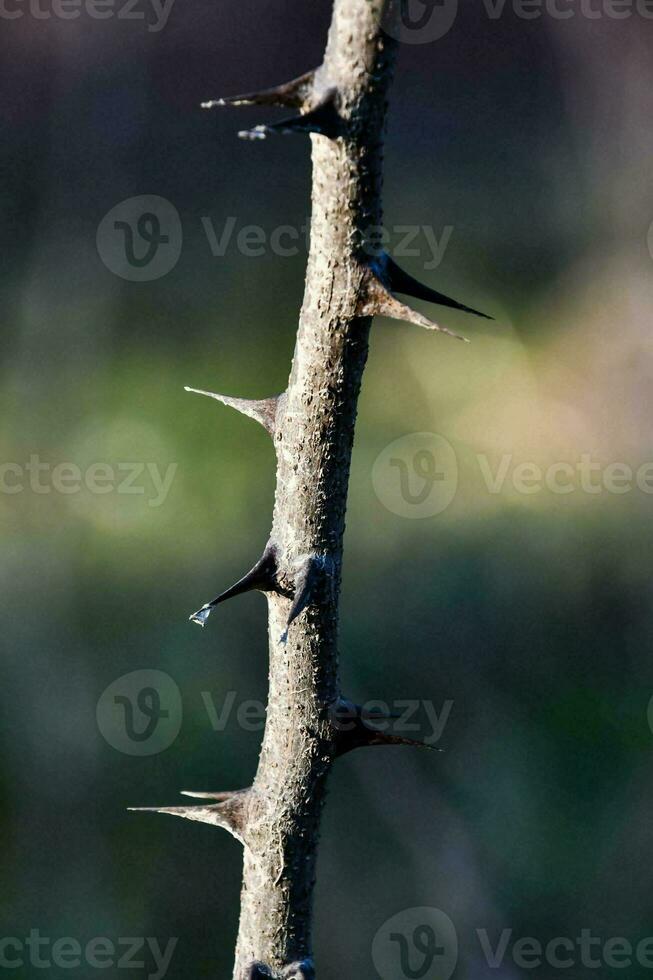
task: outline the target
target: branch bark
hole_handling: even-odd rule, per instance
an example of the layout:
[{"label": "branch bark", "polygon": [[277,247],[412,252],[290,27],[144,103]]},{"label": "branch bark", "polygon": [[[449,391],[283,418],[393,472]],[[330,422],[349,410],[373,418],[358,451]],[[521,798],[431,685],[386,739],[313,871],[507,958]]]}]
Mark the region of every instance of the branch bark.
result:
[{"label": "branch bark", "polygon": [[394,44],[381,30],[384,0],[336,0],[324,63],[315,74],[312,102],[322,102],[324,94],[335,91],[342,135],[335,139],[322,135],[311,135],[313,166],[311,240],[304,297],[291,375],[275,438],[278,457],[277,486],[271,539],[277,549],[278,579],[293,596],[311,564],[314,579],[308,604],[285,633],[293,599],[269,592],[270,684],[267,721],[260,760],[253,787],[249,841],[245,852],[240,924],[234,978],[242,980],[253,962],[266,964],[273,976],[292,975],[293,964],[308,964],[294,975],[311,977],[311,913],[319,824],[327,776],[339,749],[333,709],[339,698],[337,620],[346,500],[358,396],[367,356],[371,316],[359,316],[366,272],[364,258],[369,229],[381,224],[382,150],[387,91],[392,73]]},{"label": "branch bark", "polygon": [[264,592],[268,598],[270,666],[267,720],[257,773],[251,789],[230,793],[187,794],[214,801],[195,806],[157,808],[162,812],[225,827],[244,844],[244,872],[234,980],[262,977],[313,979],[311,916],[320,817],[327,776],[336,758],[357,746],[416,743],[368,728],[359,709],[341,695],[338,668],[338,609],[347,491],[358,399],[374,314],[406,319],[430,329],[444,329],[393,298],[396,291],[473,313],[477,312],[414,282],[387,256],[375,254],[370,240],[382,222],[381,202],[384,124],[396,44],[383,30],[392,0],[336,0],[324,61],[318,69],[278,88],[204,103],[204,107],[283,104],[300,112],[284,122],[243,131],[245,138],[263,139],[272,134],[310,133],[312,145],[313,173],[311,239],[304,297],[288,389],[282,396],[255,402],[199,391],[261,422],[273,438],[277,454],[277,479],[272,531],[261,558],[244,577],[190,617],[202,626],[220,602],[253,588]]}]

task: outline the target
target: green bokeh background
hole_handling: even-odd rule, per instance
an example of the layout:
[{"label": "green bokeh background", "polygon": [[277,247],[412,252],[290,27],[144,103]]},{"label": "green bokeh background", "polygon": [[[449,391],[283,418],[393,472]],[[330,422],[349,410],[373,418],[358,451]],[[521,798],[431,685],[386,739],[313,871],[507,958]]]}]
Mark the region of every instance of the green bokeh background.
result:
[{"label": "green bokeh background", "polygon": [[[361,402],[351,481],[341,620],[343,690],[354,700],[416,698],[454,705],[436,754],[401,748],[356,753],[337,764],[325,813],[316,907],[316,957],[321,979],[378,977],[370,952],[377,929],[401,909],[435,905],[454,920],[461,949],[455,978],[515,977],[521,972],[509,959],[492,971],[482,957],[476,929],[549,939],[589,928],[602,939],[651,935],[651,694],[651,496],[646,493],[518,493],[509,478],[499,494],[488,493],[477,460],[548,466],[589,455],[603,467],[619,461],[635,469],[653,459],[652,268],[647,238],[653,214],[650,174],[653,22],[640,16],[528,20],[469,3],[446,36],[433,44],[402,46],[388,123],[386,224],[453,228],[442,264],[426,271],[427,253],[402,260],[412,274],[496,316],[491,324],[440,311],[441,322],[470,336],[471,346],[384,319],[376,323]],[[276,113],[199,111],[203,99],[275,83],[318,63],[329,18],[329,3],[179,0],[164,31],[149,33],[143,21],[19,19],[2,23],[3,206],[1,460],[23,466],[33,453],[51,464],[131,461],[178,467],[163,505],[149,507],[148,495],[0,493],[2,612],[2,927],[4,936],[133,936],[180,937],[168,978],[229,978],[238,916],[241,846],[210,827],[125,811],[131,805],[175,804],[180,790],[247,786],[255,772],[260,736],[230,718],[223,732],[213,731],[204,701],[266,699],[266,602],[254,593],[223,606],[201,632],[187,615],[250,567],[267,537],[274,489],[274,453],[265,432],[235,412],[183,392],[184,384],[255,398],[284,389],[302,294],[305,256],[211,254],[201,222],[302,226],[309,211],[309,147],[302,138],[243,144],[234,131]],[[182,257],[168,276],[146,284],[124,281],[106,269],[95,246],[98,223],[120,200],[158,194],[175,205],[183,223]],[[148,757],[127,756],[108,744],[96,725],[96,704],[109,683],[139,668],[165,671],[179,687],[184,709],[179,737],[166,750]],[[393,439],[423,431],[443,434],[457,453],[459,490],[445,512],[419,521],[384,507],[371,480],[374,461]],[[578,965],[568,976],[645,976],[647,969],[595,970]],[[104,971],[104,976],[148,976],[145,969]]]}]

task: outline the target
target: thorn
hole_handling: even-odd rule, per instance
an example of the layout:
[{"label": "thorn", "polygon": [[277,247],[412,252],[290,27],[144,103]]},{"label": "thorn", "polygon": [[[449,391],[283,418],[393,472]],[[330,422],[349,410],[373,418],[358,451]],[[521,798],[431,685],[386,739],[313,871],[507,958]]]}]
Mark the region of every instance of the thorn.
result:
[{"label": "thorn", "polygon": [[312,958],[307,958],[300,962],[294,963],[285,968],[282,975],[283,980],[315,980],[315,968]]},{"label": "thorn", "polygon": [[244,980],[269,980],[272,978],[272,974],[269,969],[265,964],[259,962],[255,962],[248,967],[245,975]]},{"label": "thorn", "polygon": [[237,133],[240,138],[248,140],[263,140],[269,135],[285,135],[297,133],[317,133],[334,139],[340,134],[341,122],[336,105],[336,89],[330,89],[316,106],[310,110],[297,116],[288,118],[277,123],[266,125],[259,125],[250,130],[244,130]]},{"label": "thorn", "polygon": [[211,799],[217,801],[225,801],[234,795],[234,791],[206,792],[180,791],[180,795],[181,795],[197,799]]},{"label": "thorn", "polygon": [[191,393],[195,393],[212,398],[259,422],[273,437],[275,433],[277,409],[282,395],[260,400],[254,400],[242,399],[185,386],[184,390]]},{"label": "thorn", "polygon": [[268,542],[261,558],[245,576],[228,589],[190,616],[189,620],[198,624],[203,627],[215,607],[221,603],[235,596],[251,591],[273,591],[276,587],[276,549]]},{"label": "thorn", "polygon": [[398,266],[392,257],[384,252],[373,264],[376,275],[392,294],[398,293],[461,311],[491,320],[493,317],[458,302],[419,282]]},{"label": "thorn", "polygon": [[291,108],[301,108],[309,98],[312,88],[315,75],[315,71],[310,71],[287,83],[257,92],[211,100],[201,104],[202,109],[211,109],[217,107],[235,107],[261,105],[281,106]]},{"label": "thorn", "polygon": [[[424,748],[440,752],[439,748],[417,740],[384,732],[368,727],[366,721],[379,720],[381,718],[374,718],[361,707],[341,697],[335,704],[333,711],[333,723],[335,731],[336,755],[338,757],[360,747],[381,745],[386,746],[400,745]],[[385,715],[383,719],[391,719],[393,715]]]},{"label": "thorn", "polygon": [[295,576],[294,597],[289,613],[286,628],[280,638],[280,642],[285,645],[287,641],[289,628],[292,624],[315,598],[325,582],[332,580],[334,566],[332,558],[327,555],[306,555],[297,560],[298,570]]},{"label": "thorn", "polygon": [[443,333],[460,340],[470,343],[466,338],[430,320],[411,308],[397,300],[381,280],[374,266],[368,266],[365,285],[365,292],[359,305],[357,312],[359,316],[373,316],[380,315],[395,319],[407,321],[427,329]]},{"label": "thorn", "polygon": [[[231,833],[236,839],[245,845],[244,834],[246,822],[246,807],[249,790],[240,790],[217,795],[223,798],[220,802],[212,805],[204,806],[156,807],[131,807],[127,809],[132,812],[147,812],[167,814],[194,821],[221,827]],[[213,798],[210,793],[206,796]]]}]

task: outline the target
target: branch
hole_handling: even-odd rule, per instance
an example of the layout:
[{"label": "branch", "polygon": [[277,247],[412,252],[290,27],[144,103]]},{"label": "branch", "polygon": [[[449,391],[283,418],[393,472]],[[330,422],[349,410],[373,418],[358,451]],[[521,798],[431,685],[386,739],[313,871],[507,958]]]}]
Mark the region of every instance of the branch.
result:
[{"label": "branch", "polygon": [[[240,132],[246,139],[261,139],[273,134],[311,134],[313,169],[311,238],[304,297],[287,391],[280,398],[251,401],[187,388],[213,398],[259,421],[273,437],[277,456],[276,492],[271,534],[262,557],[245,576],[189,618],[203,626],[216,605],[252,589],[267,593],[270,665],[266,728],[253,788],[236,793],[184,793],[204,802],[194,806],[145,808],[223,827],[245,843],[240,923],[233,980],[315,980],[312,952],[312,905],[320,820],[327,778],[336,758],[355,748],[374,745],[421,745],[415,741],[375,730],[362,709],[340,698],[338,659],[338,607],[348,482],[359,391],[366,362],[372,316],[387,315],[447,333],[452,333],[396,300],[396,292],[471,313],[477,312],[416,282],[386,256],[365,264],[360,255],[370,227],[382,226],[381,191],[385,116],[396,43],[382,31],[391,0],[336,0],[322,67],[275,89],[208,102],[204,106],[283,105],[299,110],[292,118]],[[346,730],[342,730],[343,712],[348,713]]]}]

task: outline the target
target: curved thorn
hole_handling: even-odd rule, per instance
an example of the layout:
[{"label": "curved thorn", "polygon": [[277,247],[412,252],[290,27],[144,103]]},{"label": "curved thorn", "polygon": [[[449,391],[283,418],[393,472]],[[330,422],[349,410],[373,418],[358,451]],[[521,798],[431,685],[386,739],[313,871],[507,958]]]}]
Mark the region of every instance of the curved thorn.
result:
[{"label": "curved thorn", "polygon": [[216,606],[233,597],[251,591],[273,591],[276,587],[276,550],[269,542],[260,560],[237,582],[190,616],[189,620],[198,624],[203,627]]},{"label": "curved thorn", "polygon": [[335,90],[329,90],[314,108],[300,115],[283,120],[277,123],[258,125],[249,130],[240,131],[238,135],[241,139],[252,140],[261,140],[266,139],[268,135],[286,135],[298,133],[305,134],[319,134],[335,139],[341,132],[341,121],[336,106],[336,95]]},{"label": "curved thorn", "polygon": [[286,83],[256,92],[210,100],[201,104],[202,109],[212,109],[216,107],[235,107],[261,105],[280,106],[290,108],[300,108],[305,104],[311,93],[316,70],[312,70]]},{"label": "curved thorn", "polygon": [[294,597],[288,616],[286,628],[280,638],[280,642],[284,644],[287,642],[289,629],[292,624],[315,598],[326,581],[330,580],[333,572],[333,562],[329,555],[307,555],[298,560],[299,567],[295,576]]},{"label": "curved thorn", "polygon": [[212,398],[259,422],[274,437],[276,426],[276,416],[278,405],[282,395],[260,400],[252,400],[237,398],[186,386],[185,391],[202,395]]},{"label": "curved thorn", "polygon": [[491,320],[493,317],[458,302],[421,283],[399,267],[392,257],[384,252],[378,261],[378,269],[379,277],[391,293],[399,293]]},{"label": "curved thorn", "polygon": [[443,751],[436,746],[414,739],[383,732],[368,726],[365,722],[373,720],[370,716],[366,716],[362,707],[341,697],[335,704],[334,709],[333,725],[335,730],[334,740],[336,744],[336,756],[339,757],[357,748],[377,745],[388,746],[400,745],[423,748],[438,752]]},{"label": "curved thorn", "polygon": [[396,299],[389,290],[372,267],[368,267],[365,293],[359,305],[357,312],[359,316],[374,316],[378,315],[409,322],[430,330],[441,332],[456,339],[469,343],[468,339],[434,322]]}]

